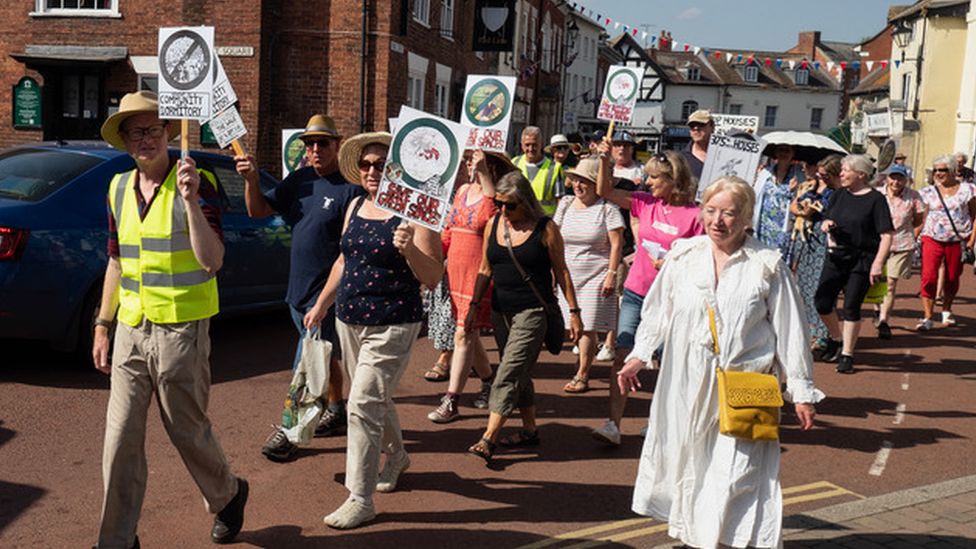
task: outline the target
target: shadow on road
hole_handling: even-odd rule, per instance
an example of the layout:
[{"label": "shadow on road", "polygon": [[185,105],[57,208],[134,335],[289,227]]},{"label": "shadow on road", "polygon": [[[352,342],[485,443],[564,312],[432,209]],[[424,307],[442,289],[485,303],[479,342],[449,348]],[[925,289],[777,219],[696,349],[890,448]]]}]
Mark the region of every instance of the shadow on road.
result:
[{"label": "shadow on road", "polygon": [[827,538],[813,537],[806,539],[787,541],[784,545],[784,549],[799,549],[819,547],[970,547],[976,546],[976,540],[959,536],[944,535],[894,534],[873,533],[869,534],[850,534]]},{"label": "shadow on road", "polygon": [[4,531],[17,517],[29,508],[48,491],[38,487],[13,483],[4,481],[0,481],[0,532]]}]

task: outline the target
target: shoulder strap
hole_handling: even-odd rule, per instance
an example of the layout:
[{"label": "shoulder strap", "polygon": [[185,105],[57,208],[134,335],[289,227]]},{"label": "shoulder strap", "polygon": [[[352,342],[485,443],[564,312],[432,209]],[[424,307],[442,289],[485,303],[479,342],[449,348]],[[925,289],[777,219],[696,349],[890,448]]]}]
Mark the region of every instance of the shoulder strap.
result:
[{"label": "shoulder strap", "polygon": [[[542,306],[544,308],[548,309],[548,305],[545,301],[532,280],[515,256],[511,242],[509,227],[507,223],[504,226],[504,237],[506,245],[506,248],[512,260],[514,265],[522,278],[528,285]],[[498,222],[496,219],[496,228]]]},{"label": "shoulder strap", "polygon": [[709,325],[713,341],[713,351],[715,354],[719,354],[718,336],[717,334],[716,317],[714,309],[712,308],[710,304],[706,303],[707,311],[708,309]]},{"label": "shoulder strap", "polygon": [[948,220],[954,232],[959,239],[964,242],[965,240],[960,234],[957,229],[952,218],[951,213],[948,208],[939,189],[937,184],[934,184],[933,187],[945,211]]}]

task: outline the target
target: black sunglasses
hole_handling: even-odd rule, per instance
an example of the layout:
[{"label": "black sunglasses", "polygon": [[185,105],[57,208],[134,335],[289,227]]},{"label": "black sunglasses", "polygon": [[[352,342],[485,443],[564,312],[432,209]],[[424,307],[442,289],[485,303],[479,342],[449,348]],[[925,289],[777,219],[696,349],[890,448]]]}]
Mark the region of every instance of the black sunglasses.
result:
[{"label": "black sunglasses", "polygon": [[370,162],[366,160],[360,160],[358,164],[359,169],[364,172],[368,172],[372,168],[382,172],[386,162],[386,159],[380,159],[373,162]]},{"label": "black sunglasses", "polygon": [[519,205],[517,202],[511,202],[498,200],[498,199],[494,197],[493,202],[496,207],[500,209],[504,209],[510,211],[517,209]]},{"label": "black sunglasses", "polygon": [[932,172],[941,173],[947,173],[951,171],[947,168],[936,168],[932,170],[934,171]]}]

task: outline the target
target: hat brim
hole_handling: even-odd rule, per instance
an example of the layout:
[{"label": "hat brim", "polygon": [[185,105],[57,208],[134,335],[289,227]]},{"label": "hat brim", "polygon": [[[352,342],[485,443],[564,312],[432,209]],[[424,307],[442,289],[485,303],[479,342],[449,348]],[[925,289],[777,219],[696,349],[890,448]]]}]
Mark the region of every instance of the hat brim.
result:
[{"label": "hat brim", "polygon": [[[158,108],[154,107],[148,108],[124,111],[119,111],[111,115],[102,126],[100,132],[104,141],[113,147],[123,151],[127,151],[125,140],[121,134],[121,124],[130,117],[135,115],[148,113],[158,115]],[[180,134],[181,125],[174,120],[167,120],[168,137],[167,141],[171,141]]]},{"label": "hat brim", "polygon": [[298,138],[303,141],[308,138],[315,137],[323,137],[340,140],[342,139],[342,136],[337,133],[332,133],[324,131],[315,130],[313,131],[306,131],[299,135]]},{"label": "hat brim", "polygon": [[567,142],[565,143],[558,143],[554,145],[550,145],[546,146],[544,150],[546,154],[551,154],[552,147],[557,146],[568,146],[574,154],[579,154],[583,148],[580,144],[571,142]]},{"label": "hat brim", "polygon": [[[361,184],[361,175],[358,164],[364,149],[370,145],[381,145],[389,147],[393,136],[386,132],[370,132],[355,135],[344,141],[341,146],[338,154],[339,168],[341,175],[349,182],[355,184]],[[324,133],[318,132],[329,137],[334,137]]]},{"label": "hat brim", "polygon": [[570,176],[577,177],[586,181],[593,184],[597,184],[596,178],[592,178],[589,176],[579,171],[574,169],[566,171],[566,177]]}]

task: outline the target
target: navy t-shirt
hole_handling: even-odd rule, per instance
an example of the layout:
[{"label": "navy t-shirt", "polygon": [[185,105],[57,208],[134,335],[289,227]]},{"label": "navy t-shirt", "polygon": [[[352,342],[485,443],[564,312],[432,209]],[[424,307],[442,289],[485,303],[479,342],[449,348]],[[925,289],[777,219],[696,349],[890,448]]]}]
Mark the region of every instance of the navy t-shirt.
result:
[{"label": "navy t-shirt", "polygon": [[337,172],[322,177],[318,175],[312,167],[305,167],[289,174],[278,186],[264,194],[269,204],[292,228],[292,238],[289,280],[286,301],[299,310],[306,310],[312,306],[323,288],[333,264],[339,256],[339,245],[345,212],[352,199],[366,193],[359,185],[350,184]]}]

